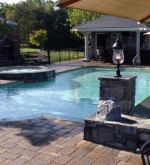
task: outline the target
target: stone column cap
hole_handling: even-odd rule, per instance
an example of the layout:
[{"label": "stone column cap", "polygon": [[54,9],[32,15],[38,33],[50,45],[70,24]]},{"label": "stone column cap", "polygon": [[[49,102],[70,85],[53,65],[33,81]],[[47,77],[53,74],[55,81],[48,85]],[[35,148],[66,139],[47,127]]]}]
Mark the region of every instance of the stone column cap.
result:
[{"label": "stone column cap", "polygon": [[109,74],[111,75],[106,75],[102,77],[99,77],[98,80],[105,79],[119,80],[128,80],[137,78],[137,76],[129,75],[124,75],[121,77],[114,77],[114,75],[113,75]]}]

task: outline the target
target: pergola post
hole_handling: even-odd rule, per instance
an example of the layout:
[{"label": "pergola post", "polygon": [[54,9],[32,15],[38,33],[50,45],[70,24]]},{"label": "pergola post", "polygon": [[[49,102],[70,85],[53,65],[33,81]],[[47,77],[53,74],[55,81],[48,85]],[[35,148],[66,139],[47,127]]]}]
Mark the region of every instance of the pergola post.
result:
[{"label": "pergola post", "polygon": [[148,35],[148,49],[150,49],[150,35]]},{"label": "pergola post", "polygon": [[85,35],[85,57],[83,61],[84,62],[90,62],[89,56],[88,53],[88,32],[86,32]]},{"label": "pergola post", "polygon": [[136,58],[136,62],[137,62],[141,63],[140,56],[140,31],[137,31],[136,34],[136,56],[137,54]]}]

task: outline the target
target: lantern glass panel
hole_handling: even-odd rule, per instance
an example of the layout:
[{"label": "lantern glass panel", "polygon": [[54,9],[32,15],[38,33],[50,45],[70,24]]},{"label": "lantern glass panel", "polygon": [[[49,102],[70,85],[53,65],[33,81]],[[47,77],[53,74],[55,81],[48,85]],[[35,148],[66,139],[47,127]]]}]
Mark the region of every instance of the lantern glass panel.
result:
[{"label": "lantern glass panel", "polygon": [[123,49],[113,49],[113,58],[112,59],[115,64],[122,64],[124,61],[124,56]]}]

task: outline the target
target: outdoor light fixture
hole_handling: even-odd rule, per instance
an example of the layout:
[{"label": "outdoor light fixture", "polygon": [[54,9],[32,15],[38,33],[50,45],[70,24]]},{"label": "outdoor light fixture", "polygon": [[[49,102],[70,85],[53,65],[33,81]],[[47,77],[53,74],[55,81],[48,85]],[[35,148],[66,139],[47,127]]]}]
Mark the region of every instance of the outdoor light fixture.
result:
[{"label": "outdoor light fixture", "polygon": [[119,70],[120,65],[124,62],[124,55],[123,51],[124,47],[121,40],[119,39],[121,38],[118,38],[112,47],[113,49],[113,58],[112,58],[114,63],[117,65],[117,69],[116,74],[114,77],[122,77],[120,73],[120,68]]}]

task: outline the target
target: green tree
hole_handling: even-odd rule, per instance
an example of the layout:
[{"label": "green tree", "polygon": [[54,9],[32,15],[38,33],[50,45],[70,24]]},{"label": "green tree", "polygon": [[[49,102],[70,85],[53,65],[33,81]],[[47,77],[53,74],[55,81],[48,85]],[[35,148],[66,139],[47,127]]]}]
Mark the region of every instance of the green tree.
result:
[{"label": "green tree", "polygon": [[7,35],[14,29],[8,24],[4,24],[4,22],[2,21],[0,21],[0,38],[4,38],[8,36]]},{"label": "green tree", "polygon": [[[61,9],[57,11],[54,11],[53,6],[54,8],[55,2],[51,1],[41,0],[28,0],[24,2],[20,2],[16,4],[13,4],[14,10],[12,11],[7,11],[7,17],[12,20],[18,23],[19,27],[19,32],[22,43],[29,43],[29,38],[33,31],[36,31],[40,29],[45,29],[47,32],[47,39],[44,45],[46,49],[64,48],[73,47],[77,47],[77,40],[79,41],[78,37],[70,31],[70,23],[71,22],[67,21],[68,17],[68,9]],[[82,42],[78,42],[80,46]]]},{"label": "green tree", "polygon": [[[28,43],[29,39],[29,34],[34,30],[38,30],[36,29],[35,29],[35,25],[36,17],[34,12],[36,7],[37,7],[36,3],[32,1],[27,1],[25,2],[20,2],[16,4],[13,4],[14,9],[12,10],[14,11],[8,11],[7,13],[7,17],[12,20],[18,23],[19,27],[19,30],[20,38],[23,44],[26,43]],[[38,29],[40,29],[39,27]]]},{"label": "green tree", "polygon": [[87,10],[73,9],[69,9],[68,12],[68,17],[67,21],[70,23],[71,31],[72,32],[76,34],[77,36],[82,37],[82,33],[80,33],[72,31],[72,27],[74,27],[84,23],[88,21],[94,20],[95,19],[101,16],[102,16],[102,14],[94,12],[86,11]]},{"label": "green tree", "polygon": [[9,11],[13,10],[13,7],[10,5],[6,3],[1,3],[0,1],[0,19],[1,17],[0,22],[0,37],[4,38],[5,37],[10,33],[13,29],[10,24],[7,23],[7,21],[6,14],[9,9]]},{"label": "green tree", "polygon": [[44,44],[47,39],[47,31],[43,29],[39,29],[41,30],[34,31],[32,32],[34,33],[30,34],[29,41],[32,45],[36,45],[37,47],[41,46],[40,47],[44,48]]},{"label": "green tree", "polygon": [[7,4],[6,2],[4,3],[0,2],[0,16],[2,19],[3,17],[6,24],[7,13],[8,11],[12,11],[14,9],[13,5]]}]

